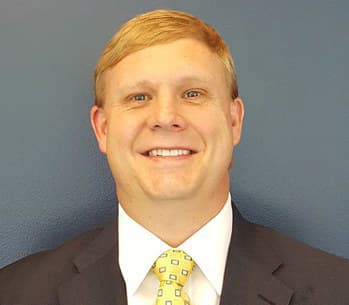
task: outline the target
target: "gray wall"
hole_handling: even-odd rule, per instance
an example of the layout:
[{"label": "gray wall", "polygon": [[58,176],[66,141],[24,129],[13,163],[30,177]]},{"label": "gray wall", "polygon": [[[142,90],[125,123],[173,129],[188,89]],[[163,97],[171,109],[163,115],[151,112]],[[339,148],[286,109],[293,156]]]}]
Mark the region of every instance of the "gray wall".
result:
[{"label": "gray wall", "polygon": [[99,153],[89,125],[88,113],[93,100],[92,71],[104,44],[120,25],[136,13],[162,7],[186,10],[201,17],[218,29],[229,44],[234,55],[239,77],[240,92],[246,103],[246,117],[242,142],[236,151],[231,190],[236,202],[244,214],[253,220],[268,225],[324,250],[349,258],[349,166],[348,107],[349,1],[341,1],[275,1],[244,0],[202,1],[58,0],[1,0],[0,7],[0,217],[0,267],[30,253],[58,245],[80,232],[110,219],[115,212],[115,190],[105,159]]}]

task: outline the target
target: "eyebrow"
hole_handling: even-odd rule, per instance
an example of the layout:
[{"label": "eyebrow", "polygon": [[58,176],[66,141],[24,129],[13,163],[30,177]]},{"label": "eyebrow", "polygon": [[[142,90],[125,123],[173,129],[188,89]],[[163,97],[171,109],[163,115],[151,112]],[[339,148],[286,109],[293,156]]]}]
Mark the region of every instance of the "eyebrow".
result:
[{"label": "eyebrow", "polygon": [[[148,87],[152,87],[156,86],[156,83],[148,79],[143,79],[145,80],[138,80],[130,84],[126,84],[126,85],[120,87],[119,89],[121,92],[124,91],[140,88]],[[200,77],[193,75],[189,75],[191,76],[185,76],[176,80],[175,79],[173,84],[176,86],[180,86],[181,84],[193,82],[196,83],[206,84],[206,86],[209,82],[209,78],[207,77]]]}]

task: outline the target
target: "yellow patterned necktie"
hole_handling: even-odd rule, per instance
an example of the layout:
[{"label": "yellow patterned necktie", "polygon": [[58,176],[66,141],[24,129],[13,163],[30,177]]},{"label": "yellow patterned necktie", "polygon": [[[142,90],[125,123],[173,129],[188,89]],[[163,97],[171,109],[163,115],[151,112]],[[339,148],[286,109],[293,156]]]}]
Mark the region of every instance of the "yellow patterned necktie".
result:
[{"label": "yellow patterned necktie", "polygon": [[160,255],[153,265],[152,269],[158,278],[160,282],[156,301],[155,305],[191,305],[190,299],[183,288],[192,271],[195,266],[195,263],[191,257],[181,250],[175,249],[169,249]]}]

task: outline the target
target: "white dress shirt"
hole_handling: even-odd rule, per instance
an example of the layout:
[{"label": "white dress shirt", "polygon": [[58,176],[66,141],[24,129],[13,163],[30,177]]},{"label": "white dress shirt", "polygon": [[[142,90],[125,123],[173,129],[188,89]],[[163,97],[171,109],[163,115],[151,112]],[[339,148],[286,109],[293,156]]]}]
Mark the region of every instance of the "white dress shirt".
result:
[{"label": "white dress shirt", "polygon": [[[183,250],[195,260],[196,266],[193,271],[184,288],[190,298],[193,305],[218,305],[222,289],[225,266],[232,230],[232,224],[233,220],[230,193],[226,202],[219,213],[198,231],[176,248]],[[156,276],[151,270],[151,266],[161,253],[167,250],[171,247],[129,217],[119,203],[119,239],[119,265],[126,284],[128,305],[154,305],[155,303],[159,282]]]}]

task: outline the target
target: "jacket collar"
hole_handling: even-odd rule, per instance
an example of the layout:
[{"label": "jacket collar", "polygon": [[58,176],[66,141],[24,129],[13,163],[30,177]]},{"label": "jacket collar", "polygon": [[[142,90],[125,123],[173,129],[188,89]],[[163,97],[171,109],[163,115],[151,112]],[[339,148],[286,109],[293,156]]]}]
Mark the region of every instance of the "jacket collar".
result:
[{"label": "jacket collar", "polygon": [[[273,251],[262,236],[260,227],[247,221],[243,218],[233,203],[233,228],[224,277],[224,281],[220,305],[252,305],[263,304],[263,300],[276,305],[288,305],[293,295],[293,291],[276,278],[272,273],[282,267],[283,262]],[[118,262],[118,249],[117,234],[118,225],[116,216],[114,221],[105,227],[93,242],[82,252],[73,259],[73,264],[78,273],[70,280],[62,284],[58,289],[59,300],[61,305],[74,305],[78,304],[91,305],[127,305],[125,283]]]},{"label": "jacket collar", "polygon": [[249,222],[243,218],[233,203],[233,213],[234,217],[231,243],[229,248],[220,305],[227,305],[234,304],[245,305],[264,304],[287,305],[291,302],[293,291],[276,278],[273,274],[277,269],[282,268],[282,261],[267,243],[262,232],[264,230],[259,226]]}]

